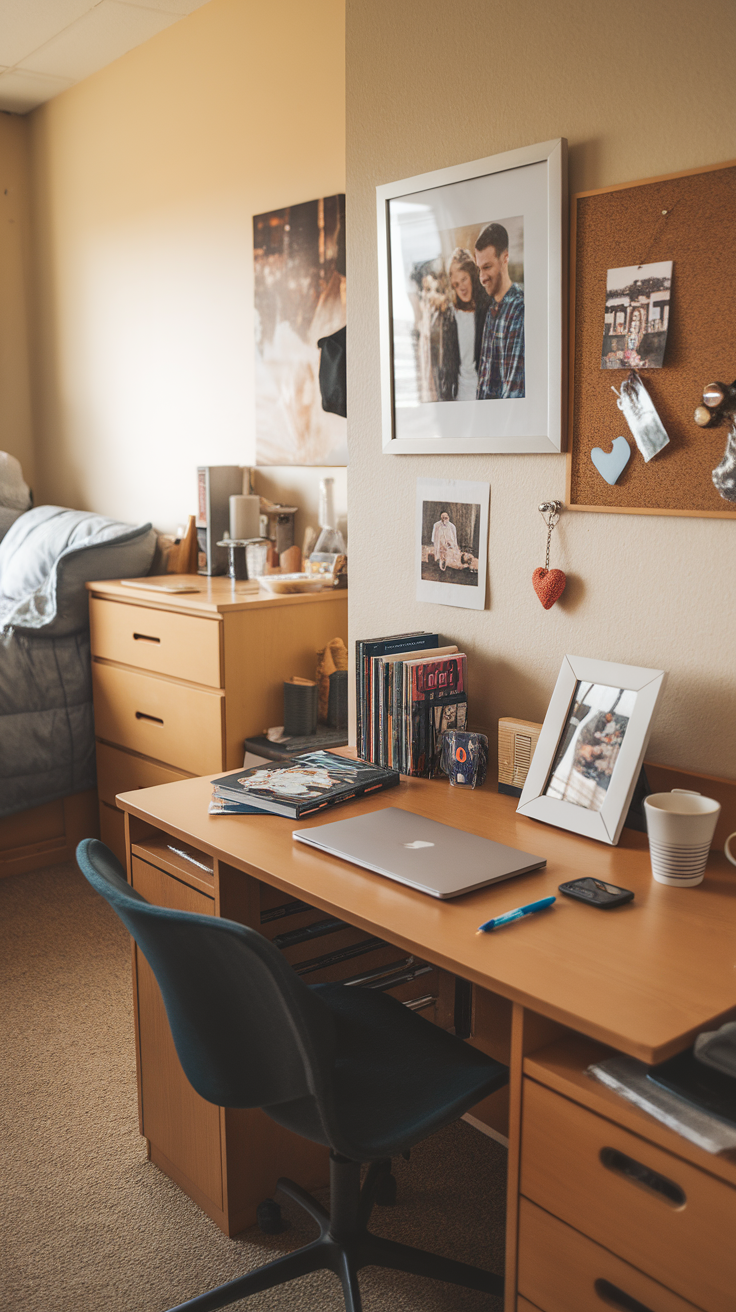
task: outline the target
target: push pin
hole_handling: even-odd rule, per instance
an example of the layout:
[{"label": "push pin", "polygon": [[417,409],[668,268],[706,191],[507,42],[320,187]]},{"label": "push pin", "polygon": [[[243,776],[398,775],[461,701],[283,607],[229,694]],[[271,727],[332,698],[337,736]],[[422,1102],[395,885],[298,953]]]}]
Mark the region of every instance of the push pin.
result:
[{"label": "push pin", "polygon": [[697,425],[704,428],[717,424],[725,414],[733,413],[736,408],[736,383],[729,385],[719,382],[713,382],[704,388],[702,396],[702,403],[697,406],[693,417]]},{"label": "push pin", "polygon": [[729,385],[718,382],[711,383],[704,388],[702,396],[702,404],[697,407],[694,414],[695,422],[701,427],[715,426],[723,418],[727,419],[729,426],[725,452],[720,463],[712,472],[714,486],[723,498],[731,502],[736,502],[736,381]]}]

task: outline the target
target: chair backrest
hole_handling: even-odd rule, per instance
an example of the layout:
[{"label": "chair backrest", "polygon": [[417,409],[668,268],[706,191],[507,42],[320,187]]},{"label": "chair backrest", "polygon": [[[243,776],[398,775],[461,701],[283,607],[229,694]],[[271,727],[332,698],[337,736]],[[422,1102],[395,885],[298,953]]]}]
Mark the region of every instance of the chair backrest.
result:
[{"label": "chair backrest", "polygon": [[127,883],[121,865],[103,842],[86,838],[77,846],[77,863],[88,881],[110,904],[123,921],[154,972],[162,994],[178,1056],[190,1082],[202,1097],[221,1106],[250,1107],[273,1105],[318,1095],[330,1075],[335,1047],[334,1023],[326,1005],[302,982],[275,947],[260,933],[231,921],[153,906]]}]

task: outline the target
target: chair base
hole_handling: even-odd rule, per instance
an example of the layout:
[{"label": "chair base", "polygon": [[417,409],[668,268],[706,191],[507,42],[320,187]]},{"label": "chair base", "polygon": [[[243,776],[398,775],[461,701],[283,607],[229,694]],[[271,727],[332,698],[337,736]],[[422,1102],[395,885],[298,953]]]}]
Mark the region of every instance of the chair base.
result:
[{"label": "chair base", "polygon": [[272,1288],[317,1270],[331,1269],[341,1281],[346,1312],[361,1312],[362,1306],[357,1277],[359,1269],[373,1265],[437,1279],[496,1295],[503,1295],[504,1278],[470,1265],[378,1237],[368,1232],[367,1226],[381,1183],[390,1172],[391,1162],[387,1159],[371,1163],[361,1189],[360,1164],[330,1153],[331,1215],[316,1199],[287,1178],[279,1180],[278,1188],[307,1211],[319,1226],[320,1234],[315,1241],[254,1271],[172,1308],[168,1312],[213,1312],[247,1296]]}]

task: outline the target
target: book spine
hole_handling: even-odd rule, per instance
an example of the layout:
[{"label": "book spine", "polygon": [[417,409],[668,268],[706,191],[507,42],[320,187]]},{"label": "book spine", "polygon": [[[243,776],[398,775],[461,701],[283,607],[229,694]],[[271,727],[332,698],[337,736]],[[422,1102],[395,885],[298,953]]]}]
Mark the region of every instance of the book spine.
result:
[{"label": "book spine", "polygon": [[356,641],[355,646],[356,709],[356,743],[359,756],[364,759],[364,747],[363,734],[364,712],[363,667],[363,641]]},{"label": "book spine", "polygon": [[386,778],[356,786],[346,793],[331,799],[326,799],[319,802],[314,801],[297,804],[295,808],[293,818],[298,819],[323,809],[330,809],[344,802],[398,785],[400,781],[399,773],[393,773]]},{"label": "book spine", "polygon": [[390,766],[395,769],[401,769],[401,756],[400,752],[402,695],[403,681],[403,662],[397,661],[393,663],[392,681],[392,718],[391,751]]},{"label": "book spine", "polygon": [[379,673],[379,667],[380,661],[378,657],[373,657],[370,662],[371,666],[372,723],[372,744],[371,761],[377,764],[380,763],[380,697],[379,690],[380,686]]}]

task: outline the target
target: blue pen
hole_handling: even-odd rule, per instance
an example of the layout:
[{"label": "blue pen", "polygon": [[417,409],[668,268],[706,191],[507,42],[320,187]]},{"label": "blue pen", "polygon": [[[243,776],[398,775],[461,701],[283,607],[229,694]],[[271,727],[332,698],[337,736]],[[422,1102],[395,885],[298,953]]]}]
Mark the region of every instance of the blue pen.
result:
[{"label": "blue pen", "polygon": [[550,896],[524,906],[520,907],[505,913],[486,922],[478,928],[477,933],[480,934],[490,932],[497,928],[549,907],[556,901],[556,896]]}]

